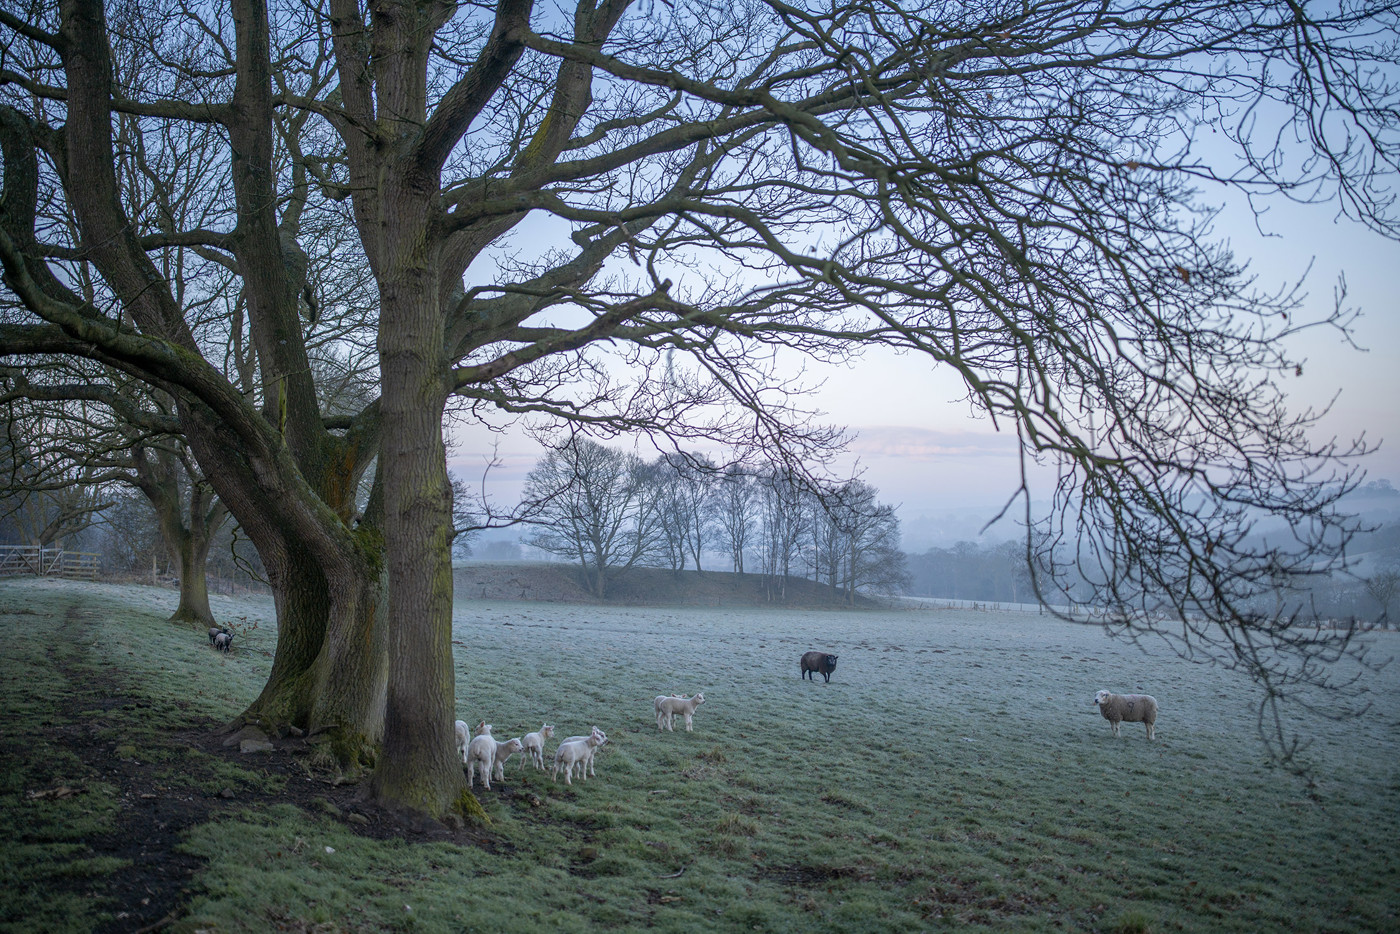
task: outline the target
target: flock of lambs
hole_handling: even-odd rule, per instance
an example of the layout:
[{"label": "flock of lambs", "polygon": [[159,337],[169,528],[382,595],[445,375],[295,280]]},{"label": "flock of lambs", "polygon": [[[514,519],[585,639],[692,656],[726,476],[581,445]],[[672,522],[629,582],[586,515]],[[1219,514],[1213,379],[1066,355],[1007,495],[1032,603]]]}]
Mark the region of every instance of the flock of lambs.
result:
[{"label": "flock of lambs", "polygon": [[[477,773],[488,791],[493,775],[497,781],[504,781],[504,765],[514,753],[521,753],[521,769],[530,761],[539,771],[544,769],[544,742],[554,736],[555,728],[547,722],[537,731],[503,741],[495,740],[491,733],[494,726],[482,720],[473,731],[465,721],[457,720],[455,724],[456,746],[467,768],[469,787],[473,787]],[[596,750],[607,742],[606,733],[595,724],[588,735],[572,736],[561,741],[554,754],[550,780],[557,781],[559,770],[564,770],[566,784],[571,785],[574,766],[578,765],[583,781],[590,774],[597,775],[594,763]],[[674,717],[682,714],[686,730],[691,732],[695,708],[704,702],[703,691],[691,696],[674,694],[656,696],[654,706],[658,730],[674,730]]]},{"label": "flock of lambs", "polygon": [[[492,736],[492,725],[483,720],[473,729],[465,721],[457,720],[455,726],[457,751],[467,769],[469,787],[474,787],[475,776],[480,776],[486,789],[490,790],[492,777],[504,782],[504,766],[511,756],[519,753],[521,771],[529,761],[538,770],[545,770],[545,742],[554,737],[555,727],[545,722],[539,730],[501,742]],[[1154,740],[1158,706],[1153,696],[1142,694],[1114,694],[1106,690],[1098,690],[1093,701],[1109,722],[1114,736],[1119,738],[1121,722],[1141,722],[1145,724],[1148,740]],[[595,724],[588,735],[569,736],[560,742],[553,755],[551,780],[555,782],[562,769],[566,784],[571,785],[574,768],[578,766],[582,781],[597,773],[594,764],[596,751],[607,742],[606,733]],[[674,694],[655,696],[654,711],[658,730],[673,730],[676,714],[682,715],[686,731],[692,731],[694,710],[706,700],[702,691],[690,696]],[[819,672],[828,683],[836,665],[837,655],[813,651],[805,653],[800,660],[801,677],[808,678]]]}]

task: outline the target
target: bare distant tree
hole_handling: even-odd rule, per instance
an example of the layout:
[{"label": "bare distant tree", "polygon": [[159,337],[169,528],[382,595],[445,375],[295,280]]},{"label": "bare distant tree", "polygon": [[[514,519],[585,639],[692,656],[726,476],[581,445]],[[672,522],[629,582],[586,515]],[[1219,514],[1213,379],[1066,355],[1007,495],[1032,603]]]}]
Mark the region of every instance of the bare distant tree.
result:
[{"label": "bare distant tree", "polygon": [[758,542],[759,556],[769,599],[779,601],[786,599],[788,580],[809,556],[804,554],[803,544],[809,537],[810,512],[807,507],[810,490],[800,477],[789,471],[778,470],[759,477],[758,496],[761,507],[758,520]]},{"label": "bare distant tree", "polygon": [[52,504],[58,496],[68,503],[68,533],[100,520],[99,510],[79,519],[78,514],[111,498],[114,484],[138,488],[149,504],[179,582],[179,601],[169,620],[207,626],[215,623],[208,597],[206,564],[212,541],[228,515],[177,432],[173,401],[168,395],[143,384],[116,379],[110,370],[89,364],[77,369],[65,361],[45,361],[21,371],[0,375],[5,385],[0,397],[9,415],[10,432],[27,431],[32,449],[55,475],[47,482],[32,471],[24,483]]},{"label": "bare distant tree", "polygon": [[909,579],[900,545],[899,521],[892,506],[877,502],[878,491],[867,483],[855,479],[821,496],[827,520],[836,532],[839,560],[838,582],[848,603],[854,603],[858,592],[889,594],[903,590]]},{"label": "bare distant tree", "polygon": [[663,454],[652,466],[654,496],[658,496],[660,551],[667,565],[674,571],[684,570],[689,561],[697,571],[702,570],[701,559],[711,524],[712,503],[716,474],[715,466],[701,455]]},{"label": "bare distant tree", "polygon": [[1374,600],[1379,607],[1380,612],[1377,622],[1380,627],[1391,628],[1395,627],[1395,617],[1391,614],[1391,609],[1400,593],[1400,568],[1390,567],[1377,571],[1363,581],[1368,595]]},{"label": "bare distant tree", "polygon": [[215,618],[209,601],[207,567],[210,547],[229,514],[179,438],[167,438],[164,442],[140,443],[132,447],[133,485],[140,489],[153,508],[163,541],[176,569],[180,591],[179,603],[169,619],[173,622],[188,622],[203,626],[214,625]]},{"label": "bare distant tree", "polygon": [[714,495],[716,525],[731,559],[733,572],[745,573],[744,557],[751,544],[756,531],[761,503],[757,491],[758,479],[741,466],[731,466],[725,470],[715,486]]},{"label": "bare distant tree", "polygon": [[455,478],[451,481],[453,526],[452,548],[455,556],[466,559],[472,555],[472,544],[482,527],[483,519],[476,497],[464,481]]},{"label": "bare distant tree", "polygon": [[653,472],[634,454],[613,450],[587,438],[575,437],[549,452],[526,476],[524,499],[545,504],[531,521],[536,530],[524,540],[527,544],[578,562],[589,590],[600,599],[606,596],[609,580],[653,556],[660,540],[660,506],[653,483]]},{"label": "bare distant tree", "polygon": [[0,392],[3,397],[4,423],[0,449],[0,520],[11,527],[17,543],[49,547],[100,522],[102,512],[113,502],[104,487],[103,472],[97,467],[64,456],[64,435],[70,423],[30,406],[22,406],[14,394]]}]

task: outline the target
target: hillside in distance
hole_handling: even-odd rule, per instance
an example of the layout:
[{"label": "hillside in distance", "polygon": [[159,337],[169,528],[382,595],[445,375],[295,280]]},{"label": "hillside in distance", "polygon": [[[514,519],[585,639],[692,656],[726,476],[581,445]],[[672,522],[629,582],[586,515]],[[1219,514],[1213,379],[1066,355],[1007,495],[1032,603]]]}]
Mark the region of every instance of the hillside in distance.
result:
[{"label": "hillside in distance", "polygon": [[[521,600],[569,603],[599,603],[613,605],[752,606],[770,606],[816,608],[842,608],[851,606],[844,595],[826,585],[794,576],[779,582],[762,575],[712,570],[679,572],[655,568],[634,568],[609,579],[604,600],[600,600],[587,589],[578,565],[520,561],[458,564],[454,570],[454,589],[458,599]],[[857,595],[854,608],[873,608],[879,604],[869,598]]]}]

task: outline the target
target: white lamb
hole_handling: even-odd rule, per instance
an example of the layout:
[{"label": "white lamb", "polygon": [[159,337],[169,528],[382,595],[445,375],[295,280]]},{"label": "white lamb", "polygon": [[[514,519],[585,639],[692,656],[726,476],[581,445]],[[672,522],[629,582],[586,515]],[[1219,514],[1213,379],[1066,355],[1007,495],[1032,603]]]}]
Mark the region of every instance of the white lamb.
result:
[{"label": "white lamb", "polygon": [[674,716],[678,713],[683,715],[686,731],[692,731],[692,719],[696,707],[705,701],[703,692],[698,692],[691,698],[674,695],[660,695],[655,698],[654,705],[658,730],[664,729],[673,731]]},{"label": "white lamb", "polygon": [[595,724],[588,736],[575,736],[567,737],[559,744],[583,742],[591,737],[596,737],[599,741],[596,746],[590,747],[587,757],[586,766],[591,774],[596,776],[596,753],[598,748],[609,742],[607,734]]},{"label": "white lamb", "polygon": [[503,765],[510,755],[523,749],[521,742],[517,737],[503,742],[496,741],[488,733],[473,738],[468,747],[467,761],[469,788],[474,787],[474,773],[479,770],[485,788],[489,791],[493,771],[499,772],[498,777],[503,781]]},{"label": "white lamb", "polygon": [[595,726],[590,736],[571,739],[561,743],[556,751],[551,776],[551,781],[557,781],[557,775],[562,765],[565,769],[566,784],[572,785],[571,779],[574,766],[579,763],[582,780],[587,780],[589,766],[596,748],[606,741],[605,734]]},{"label": "white lamb", "polygon": [[499,781],[504,781],[504,765],[514,753],[523,751],[523,742],[521,738],[513,738],[507,741],[497,743],[494,765],[494,777]]},{"label": "white lamb", "polygon": [[1120,722],[1143,722],[1146,727],[1147,739],[1155,740],[1155,722],[1158,712],[1158,705],[1156,699],[1150,695],[1140,694],[1117,695],[1105,690],[1099,690],[1095,696],[1094,702],[1099,708],[1101,713],[1110,723],[1113,735],[1120,736]]},{"label": "white lamb", "polygon": [[470,737],[470,732],[467,722],[460,720],[456,720],[454,726],[456,741],[456,748],[457,752],[462,758],[464,765],[467,764],[467,747]]},{"label": "white lamb", "polygon": [[458,754],[462,756],[463,763],[467,765],[467,747],[471,735],[481,736],[490,734],[493,726],[482,720],[473,731],[464,720],[456,720],[454,726],[456,738],[456,746]]},{"label": "white lamb", "polygon": [[522,739],[524,750],[521,761],[522,772],[527,761],[533,762],[537,770],[541,770],[545,767],[543,753],[545,740],[552,738],[554,734],[554,726],[544,723],[539,731],[527,733]]}]

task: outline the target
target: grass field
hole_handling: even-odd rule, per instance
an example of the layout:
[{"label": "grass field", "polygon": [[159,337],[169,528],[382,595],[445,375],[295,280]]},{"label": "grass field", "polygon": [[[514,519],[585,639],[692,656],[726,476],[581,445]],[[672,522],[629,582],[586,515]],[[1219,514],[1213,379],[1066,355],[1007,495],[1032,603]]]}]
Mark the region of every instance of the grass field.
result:
[{"label": "grass field", "polygon": [[[492,722],[500,739],[556,723],[562,736],[602,725],[612,742],[599,753],[596,778],[568,787],[510,761],[505,784],[479,794],[496,841],[491,847],[371,839],[335,812],[230,801],[176,844],[200,865],[167,931],[511,931],[624,929],[750,931],[1384,931],[1400,930],[1400,670],[1393,666],[1368,682],[1375,708],[1366,718],[1339,723],[1293,711],[1320,781],[1314,798],[1297,778],[1267,764],[1254,730],[1255,689],[1238,675],[1109,640],[1100,630],[1029,614],[972,611],[848,612],[617,608],[460,600],[455,618],[458,717]],[[233,656],[215,656],[203,635],[163,624],[174,594],[142,587],[17,580],[0,585],[0,677],[11,719],[0,782],[2,923],[10,930],[121,930],[121,904],[101,897],[105,880],[127,868],[95,860],[83,840],[114,825],[126,806],[69,742],[16,739],[60,733],[56,711],[90,679],[114,679],[142,703],[93,710],[88,742],[141,756],[164,732],[233,716],[258,692],[269,667],[276,633],[269,600],[216,601],[215,611],[242,631]],[[230,763],[178,748],[163,751],[171,793],[215,797],[222,788],[275,793],[277,780],[251,760]],[[1154,693],[1162,706],[1154,744],[1132,723],[1116,741],[1091,702],[1096,688]],[[692,733],[657,734],[651,698],[669,691],[705,691]],[[797,657],[812,647],[841,656],[830,684],[799,681]],[[1396,634],[1375,635],[1377,655],[1400,655]],[[60,786],[82,791],[62,798],[41,794]]]}]

